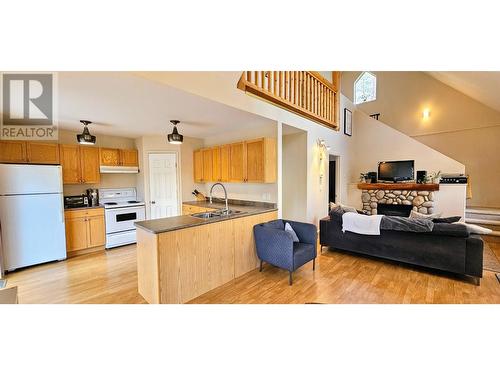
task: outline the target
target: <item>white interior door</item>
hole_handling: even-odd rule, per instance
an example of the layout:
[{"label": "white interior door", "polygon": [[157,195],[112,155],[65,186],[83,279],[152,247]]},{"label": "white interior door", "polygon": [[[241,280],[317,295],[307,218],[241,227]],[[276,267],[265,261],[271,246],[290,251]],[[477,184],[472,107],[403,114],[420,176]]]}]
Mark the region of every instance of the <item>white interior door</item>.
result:
[{"label": "white interior door", "polygon": [[179,215],[178,191],[177,172],[177,155],[174,153],[157,153],[153,154],[149,154],[150,204],[151,219],[174,216]]}]

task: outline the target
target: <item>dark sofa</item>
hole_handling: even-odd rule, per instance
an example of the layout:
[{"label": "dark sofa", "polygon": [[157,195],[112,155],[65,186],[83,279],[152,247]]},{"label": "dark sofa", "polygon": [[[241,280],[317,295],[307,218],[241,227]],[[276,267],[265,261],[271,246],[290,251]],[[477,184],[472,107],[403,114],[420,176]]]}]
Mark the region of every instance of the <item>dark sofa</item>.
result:
[{"label": "dark sofa", "polygon": [[453,224],[435,224],[432,232],[420,233],[389,230],[381,230],[379,236],[357,234],[350,231],[342,232],[342,215],[332,215],[320,220],[320,245],[342,250],[359,253],[386,259],[474,277],[475,283],[479,286],[483,265],[483,241],[478,235],[469,235],[465,226]]}]

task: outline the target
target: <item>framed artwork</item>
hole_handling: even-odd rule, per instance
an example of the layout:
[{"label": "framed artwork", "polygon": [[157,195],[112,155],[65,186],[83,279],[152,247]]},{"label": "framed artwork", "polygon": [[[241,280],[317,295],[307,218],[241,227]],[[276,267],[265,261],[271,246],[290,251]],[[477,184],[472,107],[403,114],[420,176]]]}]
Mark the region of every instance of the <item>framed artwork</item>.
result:
[{"label": "framed artwork", "polygon": [[349,135],[347,136],[352,136],[352,113],[349,109],[345,108],[344,109],[344,134]]}]

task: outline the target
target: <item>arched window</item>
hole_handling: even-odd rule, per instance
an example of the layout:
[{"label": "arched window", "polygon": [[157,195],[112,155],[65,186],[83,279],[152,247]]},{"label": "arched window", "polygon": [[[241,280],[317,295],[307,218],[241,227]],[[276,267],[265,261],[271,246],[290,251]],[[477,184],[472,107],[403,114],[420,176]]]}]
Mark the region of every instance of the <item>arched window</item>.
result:
[{"label": "arched window", "polygon": [[369,72],[363,72],[356,80],[354,84],[354,103],[357,104],[368,102],[376,100],[376,76]]}]

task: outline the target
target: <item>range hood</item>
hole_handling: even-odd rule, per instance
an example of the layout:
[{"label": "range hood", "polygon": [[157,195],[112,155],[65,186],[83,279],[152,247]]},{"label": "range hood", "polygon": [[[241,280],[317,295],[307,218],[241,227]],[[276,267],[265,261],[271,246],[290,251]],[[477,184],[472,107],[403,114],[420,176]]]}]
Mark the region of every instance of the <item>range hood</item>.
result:
[{"label": "range hood", "polygon": [[100,173],[105,174],[135,174],[139,173],[139,168],[137,167],[117,166],[100,166]]}]

